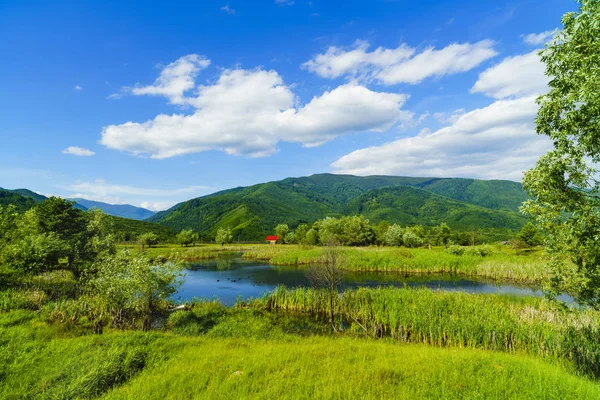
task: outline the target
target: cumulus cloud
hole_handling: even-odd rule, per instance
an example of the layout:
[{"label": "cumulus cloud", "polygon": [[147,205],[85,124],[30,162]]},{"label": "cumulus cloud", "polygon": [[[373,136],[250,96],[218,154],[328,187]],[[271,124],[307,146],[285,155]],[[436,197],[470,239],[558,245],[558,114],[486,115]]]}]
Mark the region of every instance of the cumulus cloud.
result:
[{"label": "cumulus cloud", "polygon": [[74,90],[78,91],[82,91],[83,89],[83,87],[79,85],[75,85]]},{"label": "cumulus cloud", "polygon": [[[108,182],[103,179],[98,179],[93,181],[78,181],[65,188],[70,192],[69,198],[82,198],[90,200],[106,202],[112,204],[131,204],[146,208],[155,211],[168,208],[177,203],[191,198],[208,194],[215,190],[207,186],[195,185],[179,188],[167,188],[163,189],[147,188],[125,185],[113,184]],[[152,201],[147,199],[152,197]]]},{"label": "cumulus cloud", "polygon": [[553,31],[544,31],[546,32],[537,33],[533,33],[521,36],[524,42],[531,45],[538,45],[543,44],[549,39],[553,36]]},{"label": "cumulus cloud", "polygon": [[[182,94],[194,86],[193,79],[175,90],[161,89],[170,86],[167,79],[159,80],[151,88],[159,87],[161,93],[173,103],[190,106],[196,110],[191,114],[162,114],[146,122],[132,122],[104,127],[100,143],[110,148],[129,152],[135,155],[148,154],[154,158],[165,158],[183,154],[214,150],[219,150],[234,155],[265,156],[276,152],[278,141],[297,142],[307,146],[316,146],[347,133],[368,131],[379,132],[390,128],[396,124],[410,121],[412,114],[401,109],[408,96],[401,94],[376,92],[355,84],[346,84],[315,97],[308,103],[302,106],[290,88],[276,71],[232,69],[223,71],[214,84],[197,86],[194,97],[187,97]],[[186,68],[187,73],[175,75],[192,76],[192,69]],[[146,94],[157,94],[153,89]]]},{"label": "cumulus cloud", "polygon": [[446,75],[469,71],[497,54],[493,47],[495,42],[488,40],[483,40],[475,43],[453,43],[439,50],[432,47],[426,49],[417,54],[417,50],[404,44],[392,49],[379,47],[372,51],[368,51],[369,45],[365,42],[357,42],[353,48],[347,49],[331,46],[325,53],[317,55],[302,66],[324,78],[336,78],[342,76],[369,80],[373,79],[387,85],[402,83],[416,84],[430,77],[440,77]]},{"label": "cumulus cloud", "polygon": [[398,140],[381,145],[357,150],[340,158],[331,165],[336,172],[360,175],[386,174],[395,175],[448,177],[474,177],[488,179],[507,179],[520,180],[523,172],[534,165],[538,157],[550,148],[551,144],[547,138],[536,134],[534,128],[534,121],[538,108],[535,102],[535,96],[511,100],[499,100],[484,108],[474,110],[461,116],[451,125],[432,133],[424,129],[418,136]]},{"label": "cumulus cloud", "polygon": [[181,105],[185,104],[185,99],[184,94],[195,87],[195,78],[200,70],[207,68],[210,64],[210,60],[196,54],[191,54],[182,57],[163,68],[160,75],[152,85],[144,86],[138,86],[131,88],[123,88],[123,92],[135,95],[153,95],[164,96],[168,98],[171,104]]},{"label": "cumulus cloud", "polygon": [[79,156],[91,156],[95,155],[95,152],[91,151],[91,150],[79,147],[71,146],[69,146],[69,147],[63,150],[62,153],[67,154]]},{"label": "cumulus cloud", "polygon": [[510,97],[518,97],[544,94],[548,89],[549,78],[545,74],[545,66],[541,61],[537,50],[529,53],[506,58],[501,62],[482,72],[479,76],[479,78],[471,90],[472,93],[483,93],[488,96],[500,99]]}]

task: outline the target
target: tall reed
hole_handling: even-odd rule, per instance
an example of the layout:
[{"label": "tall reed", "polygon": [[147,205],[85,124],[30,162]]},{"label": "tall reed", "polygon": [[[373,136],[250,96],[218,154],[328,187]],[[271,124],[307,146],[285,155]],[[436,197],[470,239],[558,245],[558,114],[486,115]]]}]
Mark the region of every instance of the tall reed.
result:
[{"label": "tall reed", "polygon": [[[589,310],[563,309],[543,299],[529,298],[515,298],[499,295],[478,295],[459,292],[444,292],[425,289],[361,288],[346,291],[339,295],[334,305],[339,324],[346,332],[380,338],[387,337],[402,342],[421,343],[440,346],[470,347],[509,352],[525,352],[545,357],[570,360],[583,372],[600,377],[600,312]],[[273,293],[254,303],[256,307],[287,312],[297,312],[327,315],[329,311],[328,294],[323,291],[311,289],[299,289],[289,290],[279,286]]]}]

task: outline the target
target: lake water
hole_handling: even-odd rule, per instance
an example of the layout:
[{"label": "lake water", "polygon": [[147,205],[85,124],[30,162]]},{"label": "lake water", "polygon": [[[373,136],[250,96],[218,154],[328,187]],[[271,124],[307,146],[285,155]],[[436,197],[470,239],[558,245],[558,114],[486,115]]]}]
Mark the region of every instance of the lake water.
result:
[{"label": "lake water", "polygon": [[[310,285],[303,268],[293,267],[272,266],[266,263],[243,259],[239,257],[225,257],[203,262],[190,264],[187,270],[183,286],[175,297],[180,300],[190,300],[195,297],[218,299],[224,304],[233,305],[238,297],[245,299],[259,297],[281,285],[291,288],[296,287],[305,287]],[[463,291],[471,293],[490,294],[508,294],[526,296],[542,296],[542,291],[530,286],[459,277],[433,275],[419,276],[394,273],[365,273],[347,273],[341,287],[341,291],[349,288],[386,286],[403,287],[423,287],[448,291]]]}]

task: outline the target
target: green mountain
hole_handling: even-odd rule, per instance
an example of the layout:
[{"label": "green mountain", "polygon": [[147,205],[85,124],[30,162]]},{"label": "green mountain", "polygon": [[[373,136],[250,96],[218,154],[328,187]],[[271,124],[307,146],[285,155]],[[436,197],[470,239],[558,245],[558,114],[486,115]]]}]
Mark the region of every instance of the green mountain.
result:
[{"label": "green mountain", "polygon": [[23,212],[33,207],[37,202],[37,201],[29,197],[26,197],[20,194],[13,191],[0,188],[0,207],[5,207],[9,205],[15,205],[17,212]]},{"label": "green mountain", "polygon": [[[109,214],[109,217],[112,221],[114,232],[121,240],[133,240],[142,233],[152,232],[158,235],[160,241],[172,241],[176,233],[168,227],[149,222],[113,216]],[[26,189],[9,190],[0,188],[0,206],[14,205],[18,212],[22,213],[33,207],[38,203],[47,199],[46,197]],[[88,208],[78,203],[74,203],[73,207],[86,211]]]},{"label": "green mountain", "polygon": [[144,220],[154,215],[154,212],[143,208],[125,204],[116,205],[79,198],[72,198],[72,200],[88,209],[95,208],[99,209],[108,214],[113,216],[137,220]]},{"label": "green mountain", "polygon": [[278,223],[286,223],[292,227],[302,223],[309,223],[328,216],[363,214],[374,222],[385,219],[392,223],[433,225],[445,221],[454,229],[517,229],[524,224],[525,218],[518,213],[518,207],[527,197],[519,183],[499,180],[487,181],[470,179],[426,178],[383,176],[362,177],[346,175],[320,174],[307,177],[293,178],[246,187],[231,189],[181,203],[166,211],[160,212],[147,220],[176,229],[191,228],[205,235],[214,235],[219,227],[232,227],[236,239],[247,240],[257,240],[270,233]]}]

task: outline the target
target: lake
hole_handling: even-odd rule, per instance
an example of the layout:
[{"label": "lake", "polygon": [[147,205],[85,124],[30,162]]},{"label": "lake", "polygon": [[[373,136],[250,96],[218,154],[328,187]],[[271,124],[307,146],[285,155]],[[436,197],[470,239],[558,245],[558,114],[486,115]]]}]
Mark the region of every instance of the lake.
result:
[{"label": "lake", "polygon": [[[222,304],[233,305],[238,297],[244,299],[260,297],[280,285],[290,288],[311,286],[303,268],[274,266],[264,262],[249,260],[238,257],[224,257],[191,264],[186,268],[184,284],[175,298],[179,300],[190,300],[195,297],[221,300]],[[525,296],[542,296],[542,290],[531,286],[454,276],[424,275],[419,276],[385,272],[353,272],[346,275],[340,289],[345,290],[350,288],[388,286],[401,287],[423,287],[448,291],[460,291],[484,294],[507,294]],[[570,301],[569,296],[564,296],[563,300]]]}]

